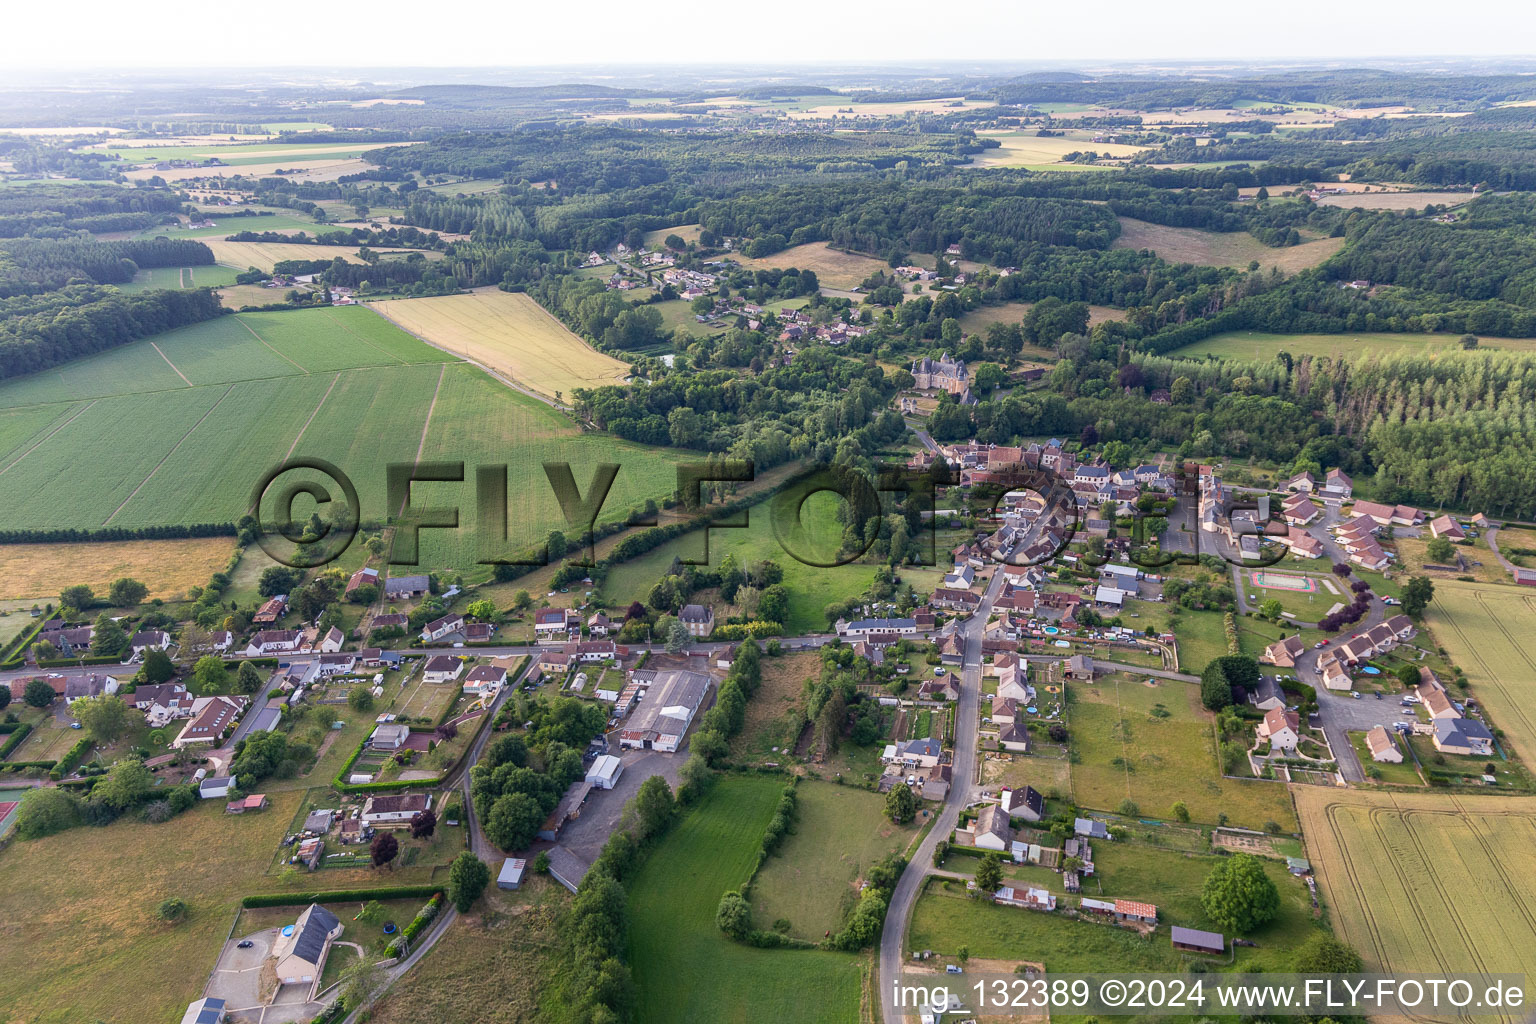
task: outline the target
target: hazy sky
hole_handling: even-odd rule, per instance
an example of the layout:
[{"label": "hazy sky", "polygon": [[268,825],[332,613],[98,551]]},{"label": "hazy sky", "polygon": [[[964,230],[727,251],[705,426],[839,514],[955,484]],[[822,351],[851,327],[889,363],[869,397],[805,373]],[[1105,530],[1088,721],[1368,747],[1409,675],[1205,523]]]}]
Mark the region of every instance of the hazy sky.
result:
[{"label": "hazy sky", "polygon": [[1364,0],[1335,4],[1131,0],[935,2],[931,0],[767,0],[699,5],[580,0],[574,2],[457,0],[441,5],[392,0],[340,5],[285,4],[230,8],[76,0],[70,3],[13,2],[0,17],[0,67],[107,68],[430,66],[514,66],[613,63],[788,64],[844,60],[1102,60],[1322,58],[1433,55],[1495,56],[1521,52],[1536,36],[1536,5],[1529,0],[1491,0],[1458,6],[1417,0]]}]

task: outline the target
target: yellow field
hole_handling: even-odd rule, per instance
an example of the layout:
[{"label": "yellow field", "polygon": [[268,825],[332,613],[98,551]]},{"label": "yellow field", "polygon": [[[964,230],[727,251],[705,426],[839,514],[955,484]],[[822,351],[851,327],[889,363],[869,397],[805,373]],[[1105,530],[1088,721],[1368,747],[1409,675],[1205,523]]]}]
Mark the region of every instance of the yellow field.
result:
[{"label": "yellow field", "polygon": [[[1001,147],[987,150],[975,156],[969,167],[1011,167],[1058,164],[1065,154],[1091,150],[1103,157],[1122,158],[1134,156],[1146,147],[1094,142],[1090,138],[1052,137],[1040,137],[1032,133],[1018,132],[978,132],[978,134],[998,140]],[[1089,165],[1059,164],[1063,169]]]},{"label": "yellow field", "polygon": [[675,234],[682,238],[685,242],[697,242],[702,229],[699,224],[686,224],[647,232],[644,237],[645,245],[650,246],[661,246],[668,235]]},{"label": "yellow field", "polygon": [[[288,260],[330,260],[339,256],[348,262],[359,263],[357,246],[310,245],[284,242],[237,242],[211,238],[200,240],[212,250],[217,263],[243,270],[253,266],[270,274],[276,262]],[[421,251],[427,259],[442,259],[442,253],[430,250],[375,249],[382,255],[405,252]],[[272,301],[281,301],[280,297]]]},{"label": "yellow field", "polygon": [[1343,238],[1324,238],[1285,248],[1275,248],[1265,245],[1246,232],[1215,232],[1189,228],[1168,227],[1121,216],[1122,233],[1113,245],[1117,248],[1149,249],[1168,262],[1212,266],[1245,268],[1255,259],[1265,271],[1275,266],[1289,274],[1318,265],[1336,253],[1344,243]]},{"label": "yellow field", "polygon": [[466,294],[418,299],[380,301],[369,305],[387,318],[424,340],[496,371],[541,394],[569,396],[575,388],[619,384],[630,374],[627,364],[594,349],[525,294],[503,292],[493,287]]},{"label": "yellow field", "polygon": [[[1407,795],[1293,786],[1311,861],[1338,935],[1361,953],[1367,970],[1414,974],[1529,972],[1536,964],[1536,885],[1532,882],[1536,861],[1536,800],[1472,796]],[[1452,1019],[1426,1016],[1422,1020]]]},{"label": "yellow field", "polygon": [[1536,757],[1536,660],[1528,640],[1536,631],[1536,592],[1512,586],[1493,586],[1436,580],[1434,597],[1425,616],[1437,642],[1445,648],[1452,662],[1464,669],[1473,694],[1486,708],[1493,725],[1504,731],[1503,741],[1528,764]]},{"label": "yellow field", "polygon": [[884,261],[863,255],[844,252],[830,248],[826,243],[806,243],[760,259],[750,259],[740,256],[732,257],[746,269],[786,268],[809,269],[815,272],[822,286],[837,289],[847,289],[857,286],[874,272],[888,270]]},{"label": "yellow field", "polygon": [[206,585],[212,572],[222,570],[234,549],[234,540],[229,537],[77,543],[0,545],[0,598],[56,599],[63,586],[85,583],[103,598],[111,581],[126,576],[147,584],[150,597],[170,598],[184,593],[189,587]]}]

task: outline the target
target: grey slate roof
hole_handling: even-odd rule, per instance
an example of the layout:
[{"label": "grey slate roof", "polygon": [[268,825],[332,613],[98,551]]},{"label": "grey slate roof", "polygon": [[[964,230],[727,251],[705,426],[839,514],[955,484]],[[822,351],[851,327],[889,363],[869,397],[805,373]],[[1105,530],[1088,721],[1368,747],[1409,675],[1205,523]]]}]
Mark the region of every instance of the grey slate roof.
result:
[{"label": "grey slate roof", "polygon": [[340,925],[339,919],[332,913],[318,904],[311,904],[308,909],[305,924],[295,940],[293,952],[310,963],[319,964],[329,933]]}]

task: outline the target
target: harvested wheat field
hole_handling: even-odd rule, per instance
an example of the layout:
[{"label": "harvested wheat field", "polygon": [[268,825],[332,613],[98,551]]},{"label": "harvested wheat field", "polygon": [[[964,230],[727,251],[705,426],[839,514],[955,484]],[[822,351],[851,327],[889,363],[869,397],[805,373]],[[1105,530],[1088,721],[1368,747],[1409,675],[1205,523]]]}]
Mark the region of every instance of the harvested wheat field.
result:
[{"label": "harvested wheat field", "polygon": [[808,243],[786,249],[767,257],[752,259],[738,256],[733,258],[746,269],[791,268],[815,271],[821,286],[837,289],[848,289],[857,286],[877,271],[889,269],[884,261],[865,255],[840,251],[832,248],[827,243]]},{"label": "harvested wheat field", "polygon": [[1379,191],[1375,192],[1356,192],[1346,195],[1328,195],[1317,201],[1320,205],[1395,211],[1420,210],[1429,205],[1459,206],[1475,198],[1471,192],[1393,192]]},{"label": "harvested wheat field", "polygon": [[[318,245],[286,242],[238,242],[221,239],[198,239],[212,249],[216,263],[242,270],[252,266],[271,274],[275,263],[287,260],[331,260],[339,256],[349,262],[360,263],[357,246]],[[428,260],[441,259],[442,253],[430,250],[375,249],[380,255],[385,256],[420,251]]]},{"label": "harvested wheat field", "polygon": [[223,569],[235,547],[233,537],[210,537],[206,538],[43,544],[0,544],[0,599],[55,599],[64,585],[87,584],[102,597],[113,580],[126,576],[143,582],[149,589],[149,598],[169,598],[185,593],[190,587],[206,585],[212,573]]},{"label": "harvested wheat field", "polygon": [[369,306],[407,331],[433,344],[498,372],[546,396],[569,395],[575,389],[622,383],[630,373],[628,365],[591,347],[528,296],[487,287],[468,294],[375,302]]},{"label": "harvested wheat field", "polygon": [[1367,970],[1419,974],[1529,972],[1536,963],[1536,889],[1530,882],[1536,859],[1536,799],[1424,794],[1405,795],[1299,786],[1292,787],[1312,863],[1338,935],[1361,953]]},{"label": "harvested wheat field", "polygon": [[1121,216],[1122,233],[1113,245],[1117,248],[1150,249],[1169,263],[1188,263],[1197,265],[1245,268],[1256,259],[1262,270],[1277,268],[1286,273],[1294,273],[1320,264],[1336,253],[1344,243],[1344,238],[1323,238],[1290,247],[1276,248],[1265,245],[1247,232],[1215,232],[1189,228],[1168,227]]},{"label": "harvested wheat field", "polygon": [[1536,661],[1528,639],[1536,632],[1536,595],[1524,589],[1436,579],[1434,599],[1426,612],[1426,621],[1437,643],[1445,648],[1451,662],[1464,670],[1473,695],[1481,702],[1492,726],[1502,730],[1501,739],[1527,763],[1536,762]]}]

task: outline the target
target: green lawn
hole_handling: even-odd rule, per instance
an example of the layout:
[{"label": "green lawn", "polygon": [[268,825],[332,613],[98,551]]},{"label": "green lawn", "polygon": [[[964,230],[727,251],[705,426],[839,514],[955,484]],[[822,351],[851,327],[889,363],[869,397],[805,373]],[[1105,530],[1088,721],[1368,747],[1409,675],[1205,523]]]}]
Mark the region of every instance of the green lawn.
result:
[{"label": "green lawn", "polygon": [[1074,797],[1082,806],[1114,811],[1127,797],[1136,803],[1143,817],[1170,817],[1173,802],[1183,800],[1195,821],[1214,824],[1224,812],[1233,824],[1262,829],[1271,820],[1293,831],[1297,822],[1286,789],[1279,784],[1245,783],[1220,777],[1209,715],[1198,707],[1198,688],[1190,684],[1164,681],[1152,687],[1130,672],[1100,676],[1093,685],[1068,684],[1070,699],[1068,718],[1073,753],[1072,784]]},{"label": "green lawn", "polygon": [[819,951],[763,950],[731,942],[714,925],[720,895],[741,885],[751,872],[763,833],[779,801],[782,778],[728,776],[719,778],[708,795],[677,824],[627,887],[630,894],[629,956],[637,994],[635,1020],[643,1024],[669,1024],[676,1021],[707,1021],[711,1024],[753,1024],[764,1021],[842,1024],[858,1018],[865,959],[851,955]]},{"label": "green lawn", "polygon": [[917,825],[896,826],[883,814],[884,798],[874,792],[805,779],[797,789],[797,818],[794,833],[763,866],[753,883],[752,902],[758,925],[766,929],[782,918],[790,922],[789,934],[816,941],[840,926],[843,908],[858,896],[856,885],[864,870],[893,850],[903,850],[917,831]]},{"label": "green lawn", "polygon": [[1380,773],[1380,778],[1376,780],[1383,783],[1421,787],[1424,785],[1418,774],[1412,757],[1394,732],[1389,734],[1405,759],[1399,764],[1374,761],[1365,743],[1365,732],[1352,732],[1348,734],[1351,743],[1362,765],[1368,772],[1373,769]]},{"label": "green lawn", "polygon": [[1228,653],[1223,613],[1214,611],[1194,611],[1182,610],[1174,624],[1174,630],[1178,645],[1180,669],[1186,673],[1199,674],[1210,661]]}]

